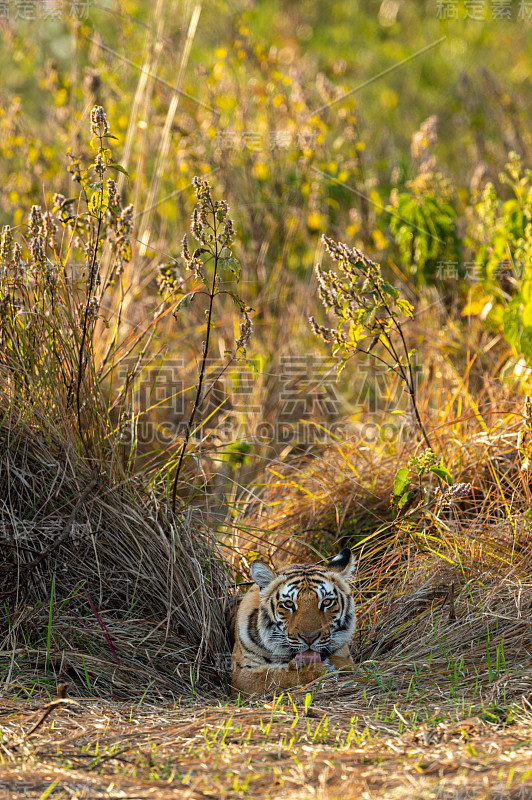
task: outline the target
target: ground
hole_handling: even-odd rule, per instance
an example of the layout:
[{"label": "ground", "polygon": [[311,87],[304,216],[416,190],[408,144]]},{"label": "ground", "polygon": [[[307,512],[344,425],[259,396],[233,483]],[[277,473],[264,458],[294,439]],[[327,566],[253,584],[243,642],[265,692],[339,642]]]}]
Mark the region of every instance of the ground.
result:
[{"label": "ground", "polygon": [[492,712],[462,719],[435,707],[427,722],[411,726],[398,705],[382,709],[382,717],[372,705],[371,698],[362,704],[297,693],[275,701],[239,707],[233,704],[185,702],[179,704],[150,706],[97,699],[83,699],[55,705],[43,722],[31,733],[32,727],[42,719],[47,701],[0,700],[0,798],[125,798],[259,798],[357,800],[436,798],[440,800],[532,798],[532,722],[525,697],[498,720]]}]

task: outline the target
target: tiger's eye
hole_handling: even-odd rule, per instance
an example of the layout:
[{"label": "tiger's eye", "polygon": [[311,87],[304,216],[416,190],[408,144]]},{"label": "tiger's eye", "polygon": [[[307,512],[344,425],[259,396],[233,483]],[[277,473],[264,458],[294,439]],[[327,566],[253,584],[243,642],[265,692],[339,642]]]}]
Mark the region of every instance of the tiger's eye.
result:
[{"label": "tiger's eye", "polygon": [[321,610],[326,609],[330,607],[335,603],[334,599],[328,598],[326,598],[322,603],[321,608],[323,609]]},{"label": "tiger's eye", "polygon": [[293,602],[289,600],[284,600],[286,601],[282,601],[282,606],[286,609],[290,611],[294,611],[295,609],[295,605]]}]

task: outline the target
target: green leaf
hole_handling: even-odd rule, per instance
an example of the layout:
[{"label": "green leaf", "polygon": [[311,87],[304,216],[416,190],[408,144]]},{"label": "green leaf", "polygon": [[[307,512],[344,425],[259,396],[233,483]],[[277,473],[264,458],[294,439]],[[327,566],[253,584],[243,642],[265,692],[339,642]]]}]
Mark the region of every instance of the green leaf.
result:
[{"label": "green leaf", "polygon": [[89,211],[91,215],[99,219],[104,215],[108,207],[109,197],[107,191],[98,188],[91,196],[88,205]]},{"label": "green leaf", "polygon": [[237,259],[233,257],[221,258],[219,262],[219,268],[224,280],[231,280],[233,276],[238,281],[240,278],[241,270],[241,266]]},{"label": "green leaf", "polygon": [[385,282],[383,282],[381,286],[381,287],[385,293],[391,296],[396,300],[399,298],[400,293],[398,289],[397,289],[391,285]]},{"label": "green leaf", "polygon": [[127,170],[125,168],[118,164],[113,163],[109,163],[108,166],[120,172],[126,176],[129,180],[129,174]]},{"label": "green leaf", "polygon": [[413,316],[414,307],[407,300],[403,299],[396,300],[396,305],[405,316],[412,318]]},{"label": "green leaf", "polygon": [[412,500],[416,493],[413,489],[404,493],[400,498],[397,504],[399,510],[403,509],[407,504],[409,502]]},{"label": "green leaf", "polygon": [[441,466],[434,465],[430,467],[429,471],[435,474],[449,485],[453,485],[453,481],[451,473],[446,468]]},{"label": "green leaf", "polygon": [[349,327],[349,337],[351,341],[355,345],[367,338],[368,334],[363,324],[351,324]]},{"label": "green leaf", "polygon": [[524,328],[532,328],[532,312],[531,281],[524,281],[521,290],[521,295],[523,299],[522,316],[522,320]]},{"label": "green leaf", "polygon": [[521,307],[521,301],[518,296],[508,303],[503,315],[503,328],[504,336],[510,345],[514,348],[516,352],[520,352],[520,340],[522,329],[522,323],[520,311]]},{"label": "green leaf", "polygon": [[337,366],[337,378],[340,376],[346,366],[348,362],[350,357],[348,356],[344,356],[339,362]]},{"label": "green leaf", "polygon": [[362,324],[368,328],[372,329],[375,323],[378,307],[374,306],[370,311],[364,313],[361,319]]},{"label": "green leaf", "polygon": [[192,257],[194,259],[200,259],[201,255],[210,253],[209,252],[209,250],[205,248],[200,247],[195,250]]},{"label": "green leaf", "polygon": [[243,312],[246,307],[245,304],[237,294],[228,291],[227,293],[233,300],[234,304],[239,310],[239,311]]},{"label": "green leaf", "polygon": [[408,468],[402,467],[397,471],[394,482],[393,494],[397,497],[401,496],[408,488],[410,484],[410,474]]},{"label": "green leaf", "polygon": [[195,294],[199,289],[194,289],[183,296],[176,306],[173,313],[177,313],[180,309],[188,307],[191,303],[194,298]]},{"label": "green leaf", "polygon": [[519,342],[520,346],[520,350],[523,355],[529,363],[532,359],[532,328],[526,328],[521,334]]}]

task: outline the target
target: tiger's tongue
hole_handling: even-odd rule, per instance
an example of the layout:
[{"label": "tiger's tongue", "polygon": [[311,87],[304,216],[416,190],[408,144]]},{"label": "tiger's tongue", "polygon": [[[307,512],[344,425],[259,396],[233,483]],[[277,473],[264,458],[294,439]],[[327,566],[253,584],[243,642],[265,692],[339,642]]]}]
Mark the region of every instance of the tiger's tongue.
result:
[{"label": "tiger's tongue", "polygon": [[322,661],[320,653],[309,649],[302,652],[296,653],[294,660],[306,664],[318,663]]}]

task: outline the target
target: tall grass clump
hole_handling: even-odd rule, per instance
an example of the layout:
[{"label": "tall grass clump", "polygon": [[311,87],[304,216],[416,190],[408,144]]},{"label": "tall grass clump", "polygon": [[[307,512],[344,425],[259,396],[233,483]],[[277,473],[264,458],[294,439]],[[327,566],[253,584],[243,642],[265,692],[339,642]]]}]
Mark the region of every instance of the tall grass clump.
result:
[{"label": "tall grass clump", "polygon": [[[26,226],[2,228],[0,247],[0,487],[0,599],[4,610],[0,622],[2,691],[28,693],[66,677],[73,679],[79,692],[135,697],[148,691],[160,695],[189,693],[201,677],[202,691],[209,693],[218,683],[217,664],[227,649],[223,619],[228,580],[215,541],[199,516],[186,506],[176,515],[169,509],[165,494],[134,473],[135,417],[128,404],[131,384],[141,372],[156,322],[123,334],[124,266],[132,257],[133,206],[123,205],[114,177],[123,169],[114,162],[110,146],[113,137],[103,107],[94,107],[90,119],[94,159],[87,169],[71,154],[69,170],[76,188],[71,197],[56,194],[50,206],[32,206]],[[156,319],[173,309],[164,307]]]}]

